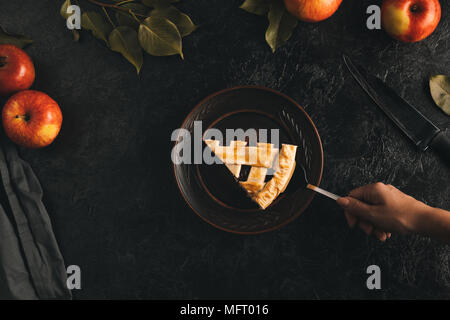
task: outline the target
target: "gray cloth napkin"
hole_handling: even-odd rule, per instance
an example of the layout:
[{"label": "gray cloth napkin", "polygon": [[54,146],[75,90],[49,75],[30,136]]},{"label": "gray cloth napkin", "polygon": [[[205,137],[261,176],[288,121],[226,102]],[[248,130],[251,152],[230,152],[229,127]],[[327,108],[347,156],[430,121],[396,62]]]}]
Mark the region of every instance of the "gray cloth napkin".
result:
[{"label": "gray cloth napkin", "polygon": [[71,299],[71,293],[66,284],[66,271],[63,259],[58,247],[47,211],[42,201],[43,192],[39,182],[28,163],[19,158],[16,147],[3,135],[0,142],[0,173],[2,182],[0,186],[0,299]]}]

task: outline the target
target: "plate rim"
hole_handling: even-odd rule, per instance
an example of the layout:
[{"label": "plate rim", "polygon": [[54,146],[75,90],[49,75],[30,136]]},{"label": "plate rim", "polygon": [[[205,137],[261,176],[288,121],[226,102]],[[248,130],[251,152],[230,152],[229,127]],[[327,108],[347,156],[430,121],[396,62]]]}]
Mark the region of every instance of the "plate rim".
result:
[{"label": "plate rim", "polygon": [[[318,139],[321,156],[320,154],[321,161],[320,172],[318,182],[318,186],[320,186],[323,174],[324,160],[324,155],[322,141],[316,126],[315,124],[309,115],[299,103],[287,95],[277,90],[263,86],[253,85],[243,85],[223,89],[212,93],[204,98],[196,104],[186,116],[181,124],[180,128],[184,127],[189,117],[203,104],[207,101],[216,96],[227,92],[242,89],[254,89],[267,91],[280,96],[289,101],[299,109],[305,116],[312,126],[315,134]],[[229,233],[244,235],[252,235],[261,234],[277,230],[293,221],[305,211],[315,197],[316,193],[313,191],[311,198],[306,201],[304,205],[299,208],[294,215],[277,226],[257,231],[238,231],[230,229],[217,225],[203,216],[193,208],[183,192],[176,174],[175,164],[172,162],[173,173],[179,192],[187,205],[191,208],[192,211],[204,221],[216,228]],[[177,145],[178,137],[174,142],[173,146]]]}]

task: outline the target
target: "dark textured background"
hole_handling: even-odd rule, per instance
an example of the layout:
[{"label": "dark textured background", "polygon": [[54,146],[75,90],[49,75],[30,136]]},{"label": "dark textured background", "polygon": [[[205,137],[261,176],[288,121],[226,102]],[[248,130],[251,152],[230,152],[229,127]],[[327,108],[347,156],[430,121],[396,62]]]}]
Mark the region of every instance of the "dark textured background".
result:
[{"label": "dark textured background", "polygon": [[[278,231],[256,236],[240,236],[219,231],[198,218],[183,201],[174,181],[170,159],[171,135],[194,105],[207,95],[223,88],[246,84],[267,86],[288,94],[300,103],[312,117],[321,135],[325,153],[325,164],[322,187],[343,195],[354,187],[379,180],[392,184],[433,206],[450,209],[450,170],[431,152],[419,153],[371,102],[342,65],[341,54],[345,52],[392,85],[441,127],[448,127],[449,119],[432,102],[426,81],[431,74],[450,74],[449,0],[441,0],[443,15],[438,29],[426,40],[416,44],[405,44],[394,41],[382,31],[369,31],[365,26],[366,6],[380,1],[345,1],[333,18],[318,24],[299,23],[290,41],[273,55],[263,39],[267,19],[249,14],[238,8],[242,0],[184,0],[178,7],[189,13],[201,27],[184,41],[185,58],[147,56],[140,77],[119,54],[111,52],[99,41],[83,31],[81,43],[75,43],[58,11],[62,1],[46,0],[2,1],[0,5],[0,24],[10,31],[31,36],[36,41],[27,49],[37,66],[37,78],[34,88],[47,92],[60,103],[64,116],[62,133],[51,147],[40,150],[21,150],[22,156],[31,163],[45,190],[45,199],[66,264],[78,264],[82,270],[82,290],[74,291],[75,298],[444,298],[450,298],[450,248],[423,237],[394,235],[385,245],[348,228],[341,210],[330,200],[317,196],[301,217]],[[377,263],[382,269],[382,290],[371,292],[365,288],[366,266]]]}]

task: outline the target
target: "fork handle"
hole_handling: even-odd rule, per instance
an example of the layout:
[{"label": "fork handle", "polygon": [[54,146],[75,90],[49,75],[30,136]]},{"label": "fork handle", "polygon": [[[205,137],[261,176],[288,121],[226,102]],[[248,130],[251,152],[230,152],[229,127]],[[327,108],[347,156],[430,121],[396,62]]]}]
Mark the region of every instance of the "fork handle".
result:
[{"label": "fork handle", "polygon": [[308,183],[307,188],[321,194],[330,198],[336,201],[336,200],[341,197],[337,195],[320,188],[316,186],[309,184]]}]

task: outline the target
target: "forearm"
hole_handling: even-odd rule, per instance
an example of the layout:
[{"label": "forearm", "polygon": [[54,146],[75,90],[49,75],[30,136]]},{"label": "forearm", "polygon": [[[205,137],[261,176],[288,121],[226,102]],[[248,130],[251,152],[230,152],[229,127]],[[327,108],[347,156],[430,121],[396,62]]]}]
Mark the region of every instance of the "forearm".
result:
[{"label": "forearm", "polygon": [[450,245],[450,212],[442,209],[425,206],[418,214],[417,224],[414,231],[417,233],[436,238]]}]

